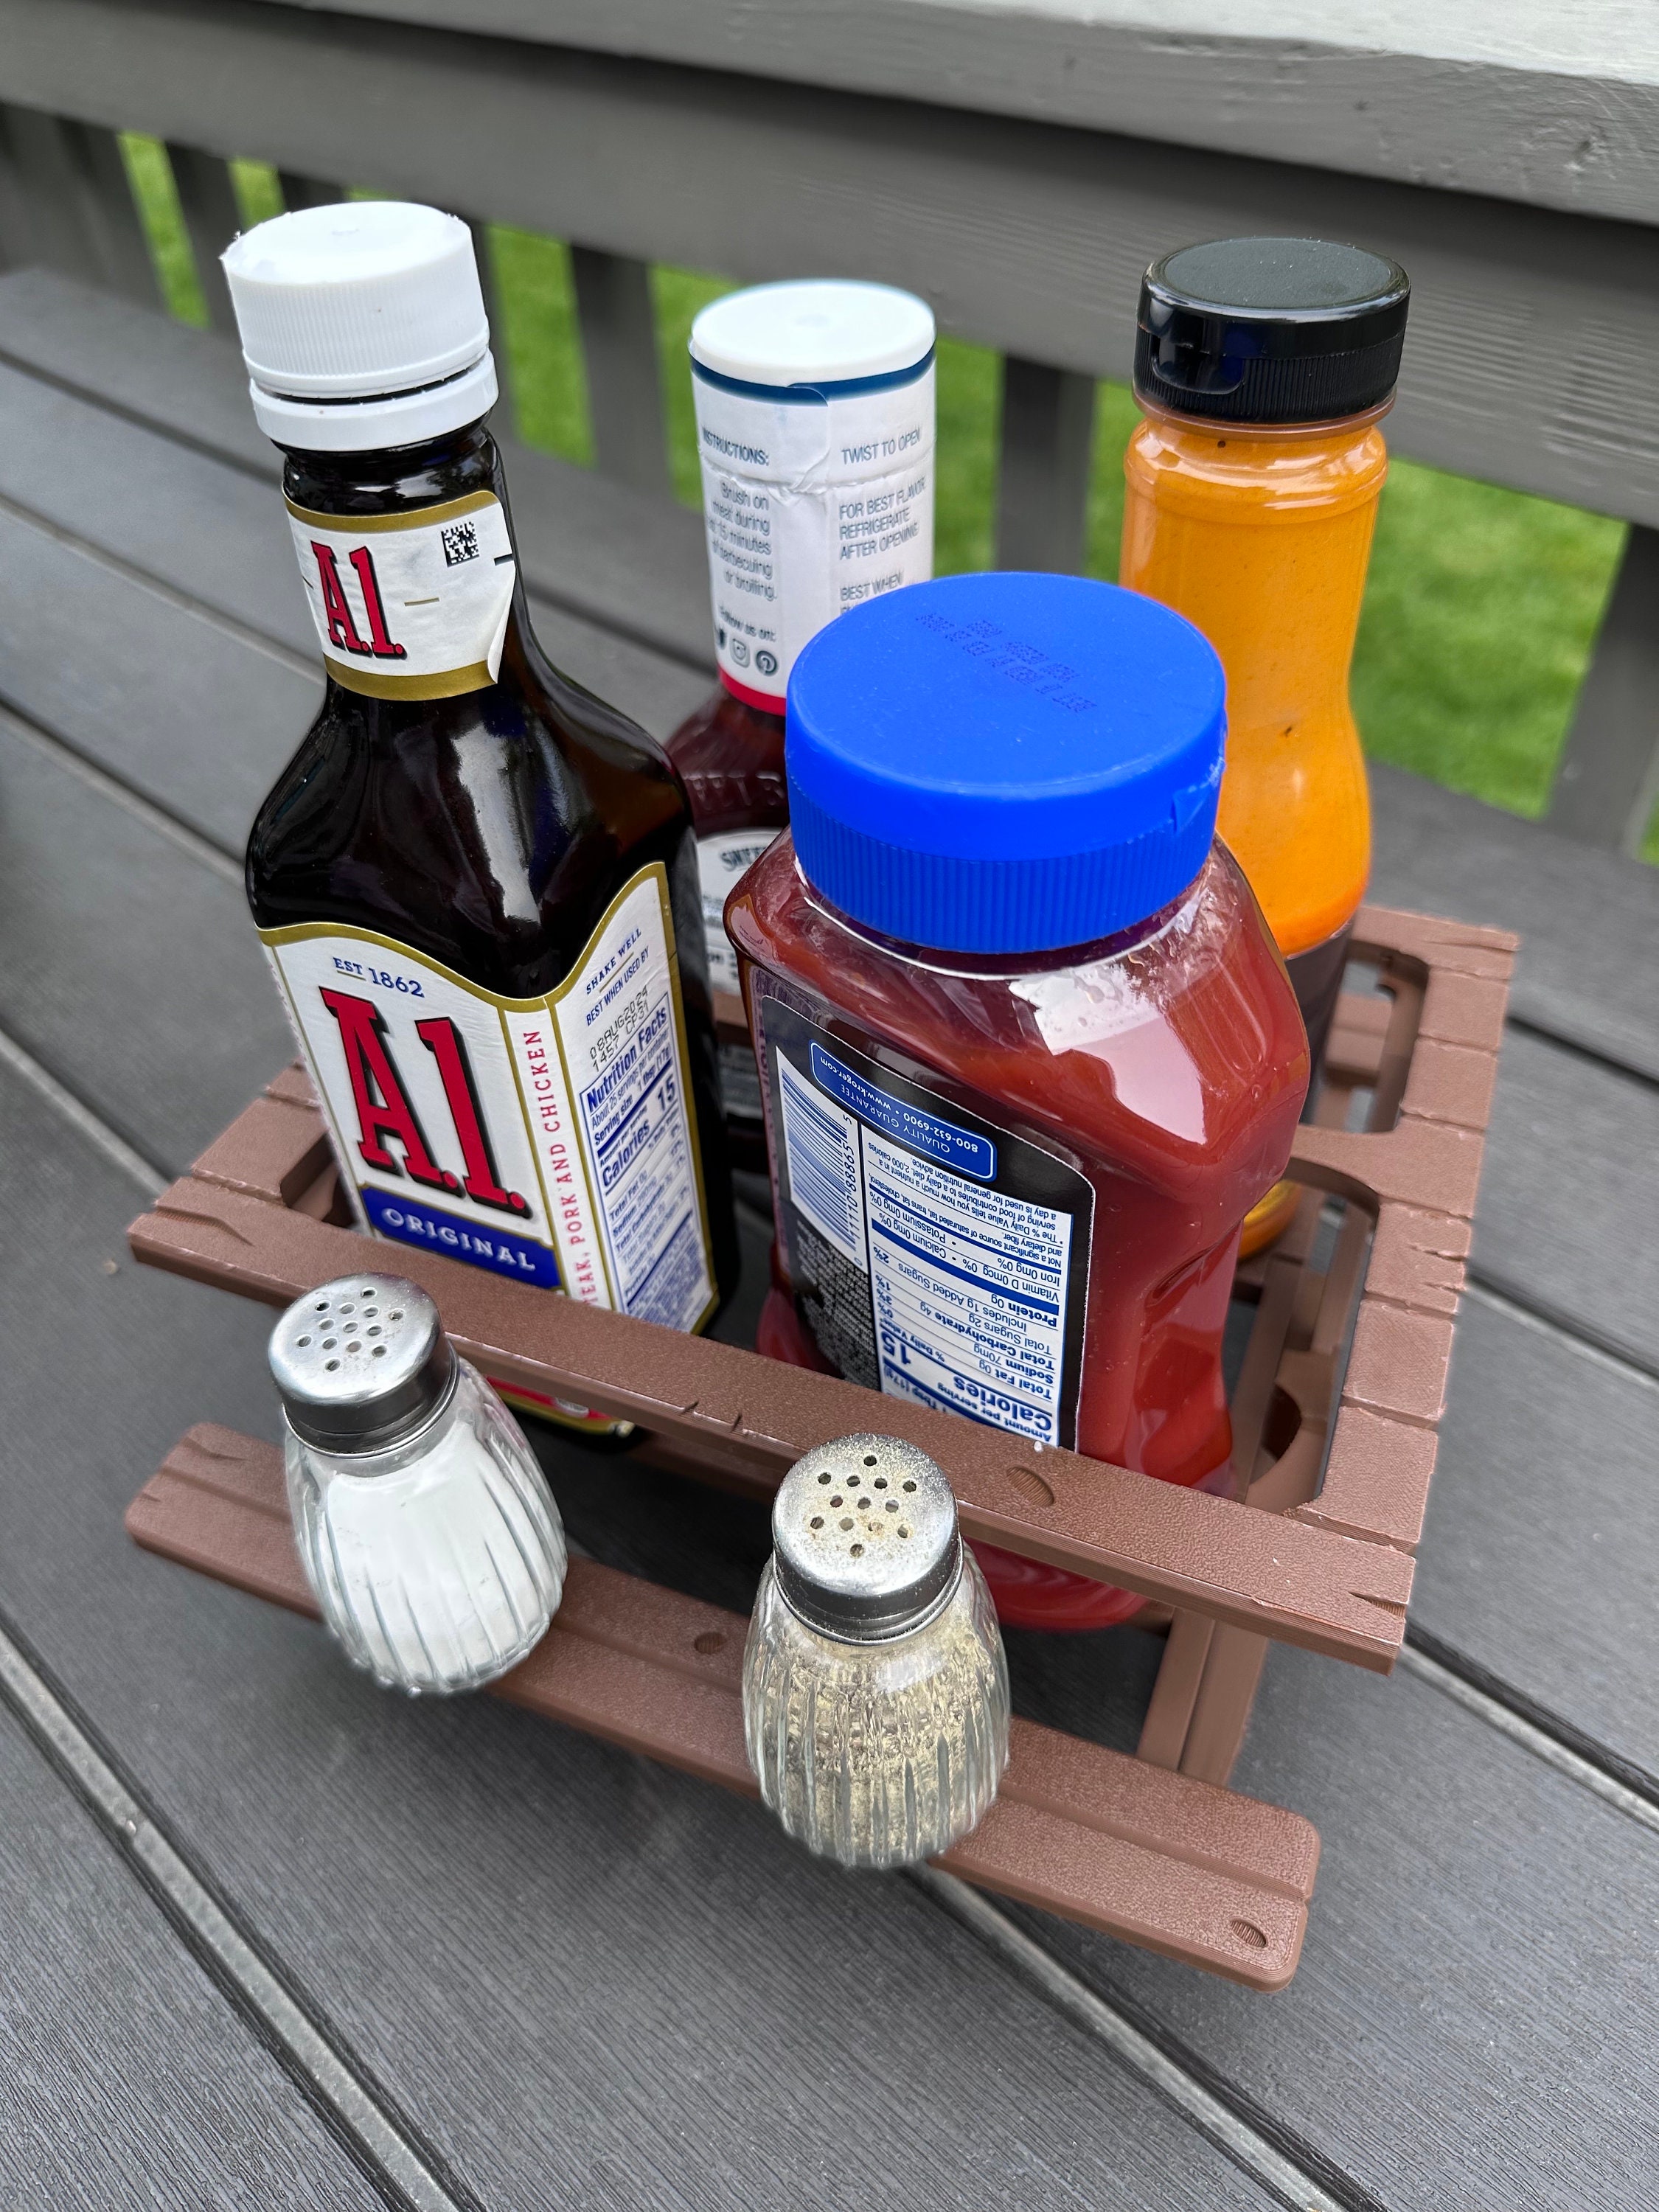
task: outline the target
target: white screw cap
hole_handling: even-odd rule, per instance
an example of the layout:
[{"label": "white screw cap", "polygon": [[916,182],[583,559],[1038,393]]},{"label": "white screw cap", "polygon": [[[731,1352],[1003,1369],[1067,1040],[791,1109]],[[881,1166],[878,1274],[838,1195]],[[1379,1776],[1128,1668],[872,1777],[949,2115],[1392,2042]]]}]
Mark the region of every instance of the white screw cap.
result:
[{"label": "white screw cap", "polygon": [[352,202],[293,212],[266,222],[235,240],[222,258],[260,426],[280,442],[343,451],[414,442],[482,416],[496,395],[489,327],[470,231],[458,218],[429,207],[396,202]]},{"label": "white screw cap", "polygon": [[775,386],[841,382],[912,369],[927,357],[935,342],[934,316],[923,300],[896,288],[854,280],[811,279],[787,281],[754,287],[720,298],[700,312],[692,326],[690,349],[694,362],[739,380]]}]

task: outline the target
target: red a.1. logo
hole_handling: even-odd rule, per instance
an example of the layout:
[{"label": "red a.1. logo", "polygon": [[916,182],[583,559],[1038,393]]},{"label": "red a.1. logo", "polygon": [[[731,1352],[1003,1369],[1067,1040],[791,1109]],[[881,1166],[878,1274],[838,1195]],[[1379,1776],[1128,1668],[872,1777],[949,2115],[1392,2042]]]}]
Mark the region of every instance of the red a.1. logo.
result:
[{"label": "red a.1. logo", "polygon": [[361,587],[370,637],[367,642],[359,635],[338,570],[333,549],[323,542],[313,541],[328,637],[338,649],[361,657],[399,659],[406,657],[406,648],[390,636],[372,553],[367,545],[353,549],[347,556]]},{"label": "red a.1. logo", "polygon": [[[465,1194],[477,1204],[525,1217],[532,1210],[522,1194],[505,1189],[500,1182],[465,1040],[449,1018],[430,1018],[416,1023],[416,1035],[434,1057],[465,1164],[464,1177],[439,1167],[391,1055],[385,1018],[372,1001],[342,991],[323,988],[321,1000],[338,1026],[358,1121],[357,1150],[368,1167],[394,1177],[404,1174],[429,1188]],[[403,1151],[402,1166],[387,1147],[394,1142]]]}]

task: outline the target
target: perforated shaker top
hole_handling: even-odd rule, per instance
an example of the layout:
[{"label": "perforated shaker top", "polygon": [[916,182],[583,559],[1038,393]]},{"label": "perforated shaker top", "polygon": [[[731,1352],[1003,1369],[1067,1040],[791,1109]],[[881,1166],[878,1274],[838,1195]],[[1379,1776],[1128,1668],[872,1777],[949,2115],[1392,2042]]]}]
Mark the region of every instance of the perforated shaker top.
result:
[{"label": "perforated shaker top", "polygon": [[922,1624],[949,1598],[960,1571],[962,1557],[954,1497],[941,1469],[917,1447],[889,1437],[863,1433],[839,1438],[802,1456],[785,1477],[776,1496],[773,1517],[775,1573],[785,1600],[811,1626],[845,1641],[885,1641]]},{"label": "perforated shaker top", "polygon": [[294,1302],[279,1320],[270,1340],[268,1358],[290,1425],[297,1436],[327,1450],[348,1455],[385,1449],[417,1430],[441,1407],[453,1383],[456,1363],[433,1300],[417,1285],[403,1279],[364,1273],[325,1283]]}]

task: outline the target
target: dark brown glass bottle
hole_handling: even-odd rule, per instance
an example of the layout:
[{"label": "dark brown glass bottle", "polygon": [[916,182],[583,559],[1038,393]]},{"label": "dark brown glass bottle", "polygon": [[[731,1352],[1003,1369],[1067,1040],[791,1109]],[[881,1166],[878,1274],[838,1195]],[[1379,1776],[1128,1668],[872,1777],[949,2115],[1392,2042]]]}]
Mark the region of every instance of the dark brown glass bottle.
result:
[{"label": "dark brown glass bottle", "polygon": [[766,1173],[766,1151],[758,1076],[738,991],[737,961],[725,934],[722,915],[726,896],[788,821],[784,765],[784,716],[744,702],[721,684],[669,738],[666,750],[685,784],[697,835],[704,930],[717,1013],[725,1017],[718,1058],[732,1166],[754,1174]]},{"label": "dark brown glass bottle", "polygon": [[[684,787],[659,745],[628,719],[550,665],[532,636],[518,572],[499,454],[480,417],[495,392],[468,234],[437,212],[380,203],[282,217],[240,240],[226,259],[261,422],[285,453],[284,491],[328,678],[317,720],[257,815],[246,857],[249,902],[307,1058],[360,1225],[374,1233],[672,1328],[702,1329],[735,1285],[738,1267],[691,817]],[[514,1389],[515,1402],[603,1432],[615,1425],[599,1415]],[[376,346],[401,349],[389,368],[374,385]]]}]

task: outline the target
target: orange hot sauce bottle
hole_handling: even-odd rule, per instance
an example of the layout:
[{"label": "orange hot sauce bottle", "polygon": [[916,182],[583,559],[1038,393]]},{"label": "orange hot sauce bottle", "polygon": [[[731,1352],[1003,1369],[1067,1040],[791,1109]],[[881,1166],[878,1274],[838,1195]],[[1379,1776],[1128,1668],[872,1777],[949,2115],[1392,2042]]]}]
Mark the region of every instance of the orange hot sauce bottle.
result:
[{"label": "orange hot sauce bottle", "polygon": [[[1342,976],[1351,927],[1367,886],[1370,854],[1369,788],[1347,683],[1387,454],[1378,422],[1394,398],[1409,301],[1409,279],[1397,264],[1353,247],[1309,239],[1243,238],[1188,246],[1154,262],[1142,282],[1133,385],[1146,416],[1128,442],[1120,581],[1179,611],[1212,641],[1226,670],[1229,728],[1218,833],[1243,867],[1290,970],[1318,1072]],[[1259,1249],[1288,1224],[1300,1192],[1284,1182],[1266,1194],[1246,1222],[1242,1250]]]}]

